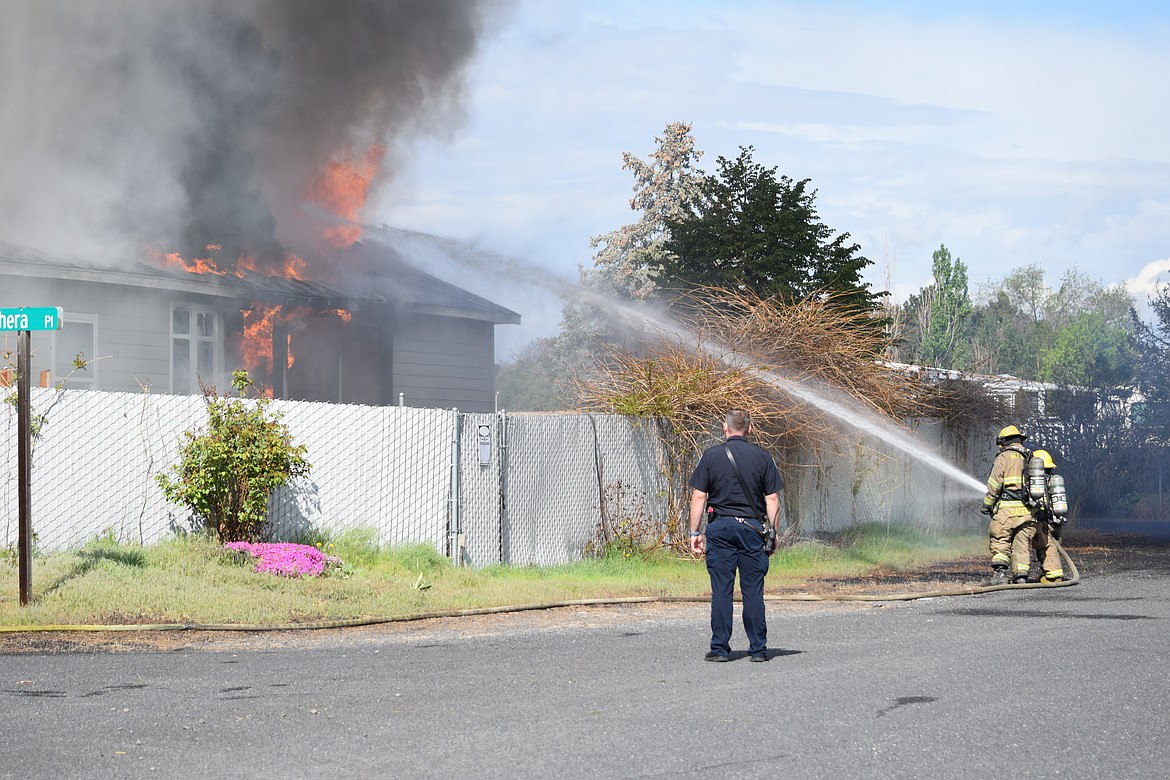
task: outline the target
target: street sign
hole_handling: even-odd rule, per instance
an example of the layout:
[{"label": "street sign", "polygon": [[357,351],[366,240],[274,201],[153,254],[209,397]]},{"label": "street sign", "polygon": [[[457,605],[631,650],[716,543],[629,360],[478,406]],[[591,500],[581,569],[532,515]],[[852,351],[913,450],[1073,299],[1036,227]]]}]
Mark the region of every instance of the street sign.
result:
[{"label": "street sign", "polygon": [[32,428],[30,375],[31,349],[31,331],[54,331],[62,328],[63,311],[61,307],[18,307],[14,308],[0,308],[0,332],[17,332],[17,449],[19,602],[24,607],[31,599],[32,540],[33,536],[31,520],[31,469],[32,463],[31,432]]},{"label": "street sign", "polygon": [[0,308],[0,331],[48,331],[61,329],[62,323],[63,311],[61,307],[20,307],[16,308]]}]

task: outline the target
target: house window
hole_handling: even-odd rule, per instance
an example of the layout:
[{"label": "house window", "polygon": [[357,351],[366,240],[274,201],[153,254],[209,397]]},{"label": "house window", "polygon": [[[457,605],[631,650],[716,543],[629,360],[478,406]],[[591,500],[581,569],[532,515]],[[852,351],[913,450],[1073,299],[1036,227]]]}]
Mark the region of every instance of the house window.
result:
[{"label": "house window", "polygon": [[[68,315],[62,319],[62,328],[54,334],[52,376],[53,383],[62,382],[65,387],[84,389],[97,389],[97,383],[97,331],[96,317]],[[79,358],[86,363],[84,368],[77,368],[74,364]]]},{"label": "house window", "polygon": [[217,315],[212,311],[190,306],[174,306],[172,310],[171,329],[171,391],[176,394],[192,394],[200,392],[200,382],[209,385],[215,384],[220,355],[219,336],[220,329]]}]

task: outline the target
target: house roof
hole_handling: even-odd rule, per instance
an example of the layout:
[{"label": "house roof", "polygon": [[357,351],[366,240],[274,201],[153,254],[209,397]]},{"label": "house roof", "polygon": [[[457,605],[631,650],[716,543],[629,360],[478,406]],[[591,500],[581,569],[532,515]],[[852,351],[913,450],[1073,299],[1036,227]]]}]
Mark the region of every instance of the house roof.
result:
[{"label": "house roof", "polygon": [[340,253],[342,261],[349,252],[362,260],[361,270],[347,272],[343,282],[326,284],[321,282],[274,276],[253,272],[241,277],[233,274],[193,273],[181,269],[163,268],[139,262],[110,267],[72,263],[29,249],[0,241],[0,276],[8,275],[87,282],[193,293],[231,299],[255,300],[286,305],[305,305],[326,308],[350,308],[361,303],[392,305],[420,313],[480,320],[500,324],[520,324],[521,316],[513,311],[415,268],[404,262],[395,254],[358,246]]}]

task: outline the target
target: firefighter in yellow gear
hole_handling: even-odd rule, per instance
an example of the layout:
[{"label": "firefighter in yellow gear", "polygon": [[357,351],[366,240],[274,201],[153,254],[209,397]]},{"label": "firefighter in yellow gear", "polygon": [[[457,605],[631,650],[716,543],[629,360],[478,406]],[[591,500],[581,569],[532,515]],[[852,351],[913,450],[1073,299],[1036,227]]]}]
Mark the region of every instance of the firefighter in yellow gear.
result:
[{"label": "firefighter in yellow gear", "polygon": [[[1039,558],[1042,571],[1041,582],[1058,582],[1063,580],[1062,561],[1055,542],[1059,540],[1062,520],[1053,514],[1049,505],[1049,494],[1046,489],[1044,498],[1034,507],[1034,515],[1036,522],[1036,532],[1032,542]],[[1033,452],[1033,456],[1041,459],[1044,463],[1046,484],[1055,471],[1056,464],[1048,450],[1039,449]]]},{"label": "firefighter in yellow gear", "polygon": [[999,450],[992,467],[981,511],[991,517],[989,529],[989,545],[991,556],[992,576],[982,584],[986,586],[1026,582],[1031,565],[1032,546],[1037,524],[1032,512],[1026,504],[1025,466],[1031,454],[1024,448],[1023,441],[1027,438],[1014,424],[1001,429],[996,439]]}]

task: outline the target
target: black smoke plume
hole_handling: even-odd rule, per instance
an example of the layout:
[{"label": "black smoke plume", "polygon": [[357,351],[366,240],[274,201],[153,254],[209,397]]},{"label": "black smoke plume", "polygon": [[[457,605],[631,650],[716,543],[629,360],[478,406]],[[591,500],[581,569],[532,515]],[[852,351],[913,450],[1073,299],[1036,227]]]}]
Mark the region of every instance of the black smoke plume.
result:
[{"label": "black smoke plume", "polygon": [[304,198],[328,160],[346,151],[360,158],[372,142],[385,145],[381,174],[391,173],[404,141],[424,133],[448,134],[459,122],[463,77],[489,19],[502,3],[491,0],[177,0],[13,0],[0,5],[0,178],[0,239],[61,255],[113,263],[148,246],[189,255],[219,243],[225,256],[274,255],[304,239]]}]

